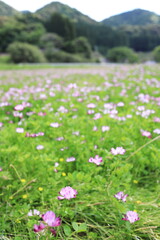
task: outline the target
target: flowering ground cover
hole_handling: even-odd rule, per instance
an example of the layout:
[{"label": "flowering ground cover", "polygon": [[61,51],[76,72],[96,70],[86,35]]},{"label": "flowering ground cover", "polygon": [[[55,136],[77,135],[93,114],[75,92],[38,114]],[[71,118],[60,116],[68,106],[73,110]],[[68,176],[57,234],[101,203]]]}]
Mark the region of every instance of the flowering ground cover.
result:
[{"label": "flowering ground cover", "polygon": [[124,240],[160,240],[160,119],[160,66],[134,65],[107,65],[107,66],[41,69],[0,71],[1,86],[0,93],[0,176],[1,196],[0,209],[1,213],[0,238],[7,240],[12,239],[16,240],[29,239],[50,239],[73,240],[87,239],[99,240],[103,239]]}]

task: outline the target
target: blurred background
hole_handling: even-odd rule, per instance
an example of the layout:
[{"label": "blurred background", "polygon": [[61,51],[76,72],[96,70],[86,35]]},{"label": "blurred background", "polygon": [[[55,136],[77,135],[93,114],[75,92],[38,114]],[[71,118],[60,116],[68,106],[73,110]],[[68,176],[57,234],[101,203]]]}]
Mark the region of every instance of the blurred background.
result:
[{"label": "blurred background", "polygon": [[[54,1],[49,3],[47,0],[41,1],[41,8],[39,3],[27,1],[26,5],[19,1],[13,1],[0,1],[0,63],[37,63],[76,62],[81,63],[85,62],[98,63],[112,62],[125,63],[138,63],[147,62],[152,63],[160,61],[160,16],[156,13],[152,11],[157,8],[152,0],[152,4],[141,1],[128,3],[123,0],[115,5],[115,1],[109,4],[105,3],[101,0],[93,3],[90,1],[79,3],[71,0],[59,2]],[[142,9],[143,6],[151,10]],[[124,8],[130,10],[122,12]],[[28,10],[21,10],[23,9],[28,6]],[[71,6],[64,4],[69,2]],[[85,14],[79,10],[84,10]],[[106,17],[102,18],[106,13]]]}]

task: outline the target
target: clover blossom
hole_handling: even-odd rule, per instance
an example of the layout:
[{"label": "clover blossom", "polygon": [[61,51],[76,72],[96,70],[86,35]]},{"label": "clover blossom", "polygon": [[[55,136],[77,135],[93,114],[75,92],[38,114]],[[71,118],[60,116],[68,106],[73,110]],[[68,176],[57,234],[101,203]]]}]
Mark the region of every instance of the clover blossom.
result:
[{"label": "clover blossom", "polygon": [[115,148],[111,148],[111,153],[114,155],[118,155],[118,154],[122,155],[127,151],[122,147],[117,147]]},{"label": "clover blossom", "polygon": [[141,128],[140,132],[141,131],[142,136],[144,136],[148,138],[152,138],[152,136],[150,132],[148,131],[142,130]]},{"label": "clover blossom", "polygon": [[21,104],[17,105],[14,107],[15,112],[16,111],[23,111],[24,110],[24,106]]},{"label": "clover blossom", "polygon": [[22,128],[16,128],[16,132],[19,133],[24,133],[24,129]]},{"label": "clover blossom", "polygon": [[88,161],[89,162],[97,164],[95,165],[100,165],[102,161],[102,157],[99,157],[99,155],[97,155],[93,158],[92,156]]},{"label": "clover blossom", "polygon": [[102,132],[105,132],[110,130],[110,127],[108,126],[102,126],[101,130],[102,128]]},{"label": "clover blossom", "polygon": [[43,230],[46,226],[42,223],[40,223],[40,225],[35,224],[33,229],[35,233],[36,232],[39,232]]},{"label": "clover blossom", "polygon": [[134,211],[127,211],[127,213],[123,216],[125,217],[121,219],[123,220],[131,222],[129,223],[134,223],[134,222],[139,220],[139,218],[138,214]]},{"label": "clover blossom", "polygon": [[[41,215],[43,221],[45,222],[43,224],[41,221],[39,225],[35,224],[33,228],[34,233],[35,232],[39,232],[45,229],[46,228],[48,228],[53,235],[56,236],[56,230],[53,228],[49,228],[52,227],[56,227],[61,225],[61,221],[60,217],[56,217],[55,213],[51,211],[47,211],[44,215],[43,213],[42,216]],[[45,225],[46,224],[48,225]]]},{"label": "clover blossom", "polygon": [[59,193],[61,196],[56,197],[58,198],[58,200],[66,199],[70,200],[71,198],[75,198],[78,193],[76,190],[69,186],[66,187],[61,189],[61,191]]},{"label": "clover blossom", "polygon": [[125,193],[121,191],[119,192],[113,196],[119,200],[123,200],[121,201],[126,202],[126,196],[127,198],[128,194],[123,194]]},{"label": "clover blossom", "polygon": [[42,218],[44,222],[48,224],[48,226],[52,227],[56,227],[61,225],[61,219],[58,217],[56,217],[55,213],[51,211],[47,211],[46,213],[42,215]]},{"label": "clover blossom", "polygon": [[160,134],[160,129],[156,128],[158,129],[153,130],[154,133],[159,134]]},{"label": "clover blossom", "polygon": [[32,210],[31,209],[28,213],[28,216],[35,216],[36,215],[41,216],[40,211],[39,211],[36,209]]}]

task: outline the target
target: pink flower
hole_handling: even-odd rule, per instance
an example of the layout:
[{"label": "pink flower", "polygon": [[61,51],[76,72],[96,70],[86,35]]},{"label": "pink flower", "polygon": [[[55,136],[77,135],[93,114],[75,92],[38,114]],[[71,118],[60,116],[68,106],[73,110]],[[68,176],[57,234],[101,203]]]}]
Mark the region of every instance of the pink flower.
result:
[{"label": "pink flower", "polygon": [[95,114],[93,119],[96,120],[102,117],[101,113],[97,113]]},{"label": "pink flower", "polygon": [[156,122],[160,122],[160,118],[158,117],[154,117],[153,121]]},{"label": "pink flower", "polygon": [[122,192],[119,192],[113,196],[119,200],[123,200],[121,201],[126,202],[126,198],[128,195],[127,193],[125,196],[124,192],[120,191]]},{"label": "pink flower", "polygon": [[62,190],[58,193],[62,196],[58,196],[58,200],[66,199],[70,200],[71,198],[75,198],[78,193],[76,190],[69,186],[66,187],[61,189]]},{"label": "pink flower", "polygon": [[24,106],[21,104],[17,105],[13,108],[15,109],[13,110],[20,111],[24,110]]},{"label": "pink flower", "polygon": [[39,111],[38,116],[45,116],[47,114],[44,112],[40,112]]},{"label": "pink flower", "polygon": [[16,128],[16,132],[19,133],[23,133],[24,131],[24,129],[22,128]]},{"label": "pink flower", "polygon": [[56,217],[55,213],[51,211],[47,211],[46,213],[42,215],[42,218],[44,222],[48,224],[48,226],[52,227],[56,227],[61,225],[61,219],[58,217]]},{"label": "pink flower", "polygon": [[28,213],[28,216],[33,216],[37,215],[40,216],[40,211],[39,211],[35,209],[34,210],[30,210]]},{"label": "pink flower", "polygon": [[44,149],[44,146],[43,145],[40,145],[36,146],[37,151],[38,150],[40,150]]},{"label": "pink flower", "polygon": [[0,172],[3,171],[3,170],[0,166]]},{"label": "pink flower", "polygon": [[160,134],[160,129],[156,129],[152,131],[155,132],[153,133]]},{"label": "pink flower", "polygon": [[39,232],[43,230],[46,226],[42,223],[39,224],[41,225],[37,225],[35,224],[33,229],[35,233],[36,232]]},{"label": "pink flower", "polygon": [[102,132],[105,132],[110,130],[110,127],[108,126],[102,126],[101,130],[102,128]]},{"label": "pink flower", "polygon": [[111,153],[114,155],[118,155],[118,154],[122,155],[127,151],[122,147],[116,147],[116,150],[115,148],[111,148]]},{"label": "pink flower", "polygon": [[139,220],[138,214],[136,212],[132,211],[128,211],[124,216],[125,217],[121,219],[123,220],[131,222],[129,223],[134,223],[134,222]]},{"label": "pink flower", "polygon": [[96,155],[94,158],[92,157],[88,160],[89,162],[94,163],[97,165],[100,165],[102,161],[102,157],[99,157],[99,155]]},{"label": "pink flower", "polygon": [[57,128],[61,125],[59,123],[55,122],[56,123],[51,123],[50,126],[56,128]]},{"label": "pink flower", "polygon": [[87,106],[87,108],[95,108],[97,106],[93,103],[89,103]]},{"label": "pink flower", "polygon": [[4,126],[3,125],[2,121],[1,123],[0,121],[0,127]]},{"label": "pink flower", "polygon": [[69,157],[71,158],[67,158],[66,161],[67,162],[72,162],[76,160],[76,158],[74,157]]},{"label": "pink flower", "polygon": [[92,130],[93,131],[97,131],[98,130],[97,126],[94,126]]},{"label": "pink flower", "polygon": [[150,138],[152,137],[151,133],[149,131],[141,130],[143,129],[140,130],[143,137],[144,136]]},{"label": "pink flower", "polygon": [[[52,228],[49,227],[56,227],[61,225],[61,219],[58,217],[56,217],[55,213],[51,211],[47,211],[46,213],[41,216],[43,220],[47,225],[47,226],[42,223],[42,222],[38,225],[35,224],[33,229],[35,233],[36,232],[39,232],[46,228],[49,228],[50,232],[55,236],[56,236],[56,230]],[[28,216],[39,215],[40,213],[38,210],[34,209],[33,212],[31,210],[28,214]]]}]

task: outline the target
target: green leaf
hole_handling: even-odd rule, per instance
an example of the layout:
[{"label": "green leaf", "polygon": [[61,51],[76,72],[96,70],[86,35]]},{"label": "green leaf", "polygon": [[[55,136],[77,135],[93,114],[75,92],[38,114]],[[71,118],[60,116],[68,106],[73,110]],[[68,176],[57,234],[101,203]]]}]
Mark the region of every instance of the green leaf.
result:
[{"label": "green leaf", "polygon": [[72,222],[72,225],[75,231],[78,231],[78,224],[76,222]]},{"label": "green leaf", "polygon": [[78,232],[86,232],[87,231],[87,227],[86,223],[83,223],[79,225],[77,233]]},{"label": "green leaf", "polygon": [[64,232],[66,236],[70,236],[72,232],[71,228],[67,225],[64,225],[63,228]]}]

